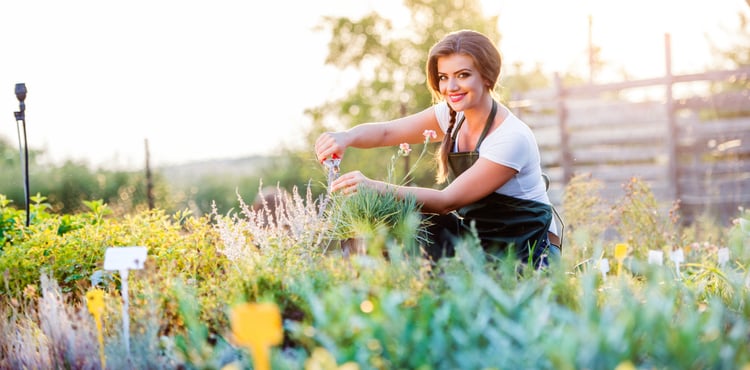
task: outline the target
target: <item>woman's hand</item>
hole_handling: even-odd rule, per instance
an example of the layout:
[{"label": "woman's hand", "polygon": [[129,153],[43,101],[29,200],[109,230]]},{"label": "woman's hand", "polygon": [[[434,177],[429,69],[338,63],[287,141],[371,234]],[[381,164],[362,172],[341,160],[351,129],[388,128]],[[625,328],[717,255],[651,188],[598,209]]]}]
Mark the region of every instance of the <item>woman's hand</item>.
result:
[{"label": "woman's hand", "polygon": [[331,192],[341,191],[344,194],[350,195],[356,193],[358,186],[363,185],[361,186],[376,188],[376,182],[366,177],[359,171],[353,171],[342,175],[331,184]]},{"label": "woman's hand", "polygon": [[333,157],[343,158],[344,152],[347,146],[345,142],[346,133],[342,132],[327,132],[320,135],[316,141],[315,146],[315,150],[318,161],[322,163],[325,159]]}]

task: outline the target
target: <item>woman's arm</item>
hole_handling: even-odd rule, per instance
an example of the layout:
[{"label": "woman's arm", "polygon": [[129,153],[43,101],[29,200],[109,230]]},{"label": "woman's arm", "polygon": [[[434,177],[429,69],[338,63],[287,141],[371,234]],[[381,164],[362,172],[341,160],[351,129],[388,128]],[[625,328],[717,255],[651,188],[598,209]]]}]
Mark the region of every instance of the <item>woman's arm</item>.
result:
[{"label": "woman's arm", "polygon": [[381,181],[371,180],[358,171],[354,171],[343,175],[332,183],[332,191],[342,191],[347,195],[355,192],[359,184],[377,189],[382,192],[395,191],[399,197],[404,197],[408,194],[414,195],[419,203],[421,203],[425,212],[444,214],[477,201],[492,193],[503,185],[518,172],[513,169],[480,157],[478,161],[442,190],[419,187],[400,186],[386,183]]},{"label": "woman's arm", "polygon": [[423,111],[391,121],[361,124],[345,131],[323,133],[318,138],[315,144],[317,160],[322,161],[335,154],[342,158],[346,147],[365,148],[370,148],[388,146],[393,146],[403,143],[415,144],[424,142],[423,130],[434,130],[438,135],[438,140],[442,138],[443,134],[439,127],[433,107],[429,107]]}]

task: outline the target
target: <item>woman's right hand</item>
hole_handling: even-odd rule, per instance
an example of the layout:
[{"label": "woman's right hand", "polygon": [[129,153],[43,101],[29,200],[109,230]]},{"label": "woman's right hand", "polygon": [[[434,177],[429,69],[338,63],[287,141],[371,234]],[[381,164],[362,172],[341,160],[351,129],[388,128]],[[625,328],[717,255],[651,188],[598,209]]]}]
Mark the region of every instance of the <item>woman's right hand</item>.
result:
[{"label": "woman's right hand", "polygon": [[350,195],[355,194],[360,186],[374,189],[378,189],[378,182],[371,180],[359,171],[356,170],[342,175],[332,182],[331,187],[331,192],[340,192],[346,195]]},{"label": "woman's right hand", "polygon": [[333,157],[343,158],[344,152],[347,146],[344,142],[346,133],[342,132],[325,132],[318,137],[315,144],[315,150],[318,161],[322,163],[325,159]]}]

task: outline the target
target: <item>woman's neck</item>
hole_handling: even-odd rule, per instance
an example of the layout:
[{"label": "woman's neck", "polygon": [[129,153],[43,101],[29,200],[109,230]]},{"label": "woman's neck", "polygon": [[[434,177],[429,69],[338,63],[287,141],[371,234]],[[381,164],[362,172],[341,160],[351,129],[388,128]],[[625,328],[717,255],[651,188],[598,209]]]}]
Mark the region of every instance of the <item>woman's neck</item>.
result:
[{"label": "woman's neck", "polygon": [[[479,105],[473,108],[464,111],[464,115],[465,119],[464,126],[471,132],[479,131],[480,132],[484,129],[487,119],[492,109],[493,99],[491,98],[486,99]],[[505,116],[501,112],[501,107],[498,103],[498,111],[496,116]]]}]

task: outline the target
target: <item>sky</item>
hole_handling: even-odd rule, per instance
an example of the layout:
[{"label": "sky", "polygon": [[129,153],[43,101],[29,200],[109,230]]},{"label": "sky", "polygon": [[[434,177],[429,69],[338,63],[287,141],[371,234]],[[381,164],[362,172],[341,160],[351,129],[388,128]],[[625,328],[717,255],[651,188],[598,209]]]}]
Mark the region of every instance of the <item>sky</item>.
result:
[{"label": "sky", "polygon": [[[278,0],[262,3],[237,0],[133,0],[120,2],[96,0],[19,0],[0,3],[0,47],[3,57],[0,73],[0,118],[0,135],[18,147],[19,125],[12,114],[20,107],[14,93],[15,83],[26,83],[26,131],[29,148],[43,151],[49,164],[72,160],[110,169],[134,169],[144,166],[147,139],[151,166],[268,154],[283,145],[299,145],[301,132],[310,124],[303,111],[341,96],[353,82],[352,75],[324,65],[329,34],[314,29],[323,16],[346,16],[356,18],[374,10],[394,20],[396,27],[409,27],[409,14],[398,0]],[[539,62],[546,72],[586,71],[589,19],[591,14],[591,34],[605,61],[625,69],[635,78],[657,77],[664,72],[664,33],[672,35],[673,73],[701,72],[714,62],[708,40],[726,44],[728,30],[737,29],[738,12],[750,13],[746,0],[483,0],[485,13],[499,15],[500,47],[506,66],[518,61],[529,67]]]}]

